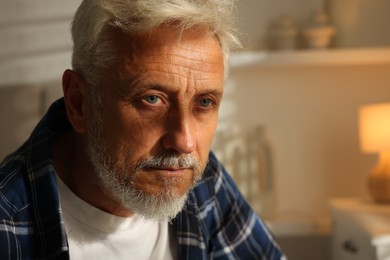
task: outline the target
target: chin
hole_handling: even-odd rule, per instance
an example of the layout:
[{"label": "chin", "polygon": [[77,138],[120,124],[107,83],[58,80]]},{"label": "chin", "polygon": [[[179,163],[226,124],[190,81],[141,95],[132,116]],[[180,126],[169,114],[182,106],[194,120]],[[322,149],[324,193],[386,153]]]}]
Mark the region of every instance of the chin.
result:
[{"label": "chin", "polygon": [[133,189],[130,196],[122,197],[122,201],[126,208],[142,216],[147,219],[150,219],[158,221],[169,221],[176,217],[176,216],[185,206],[188,196],[188,192],[181,194],[176,191],[176,189],[169,189],[163,188],[158,192],[154,192],[150,193],[146,191]]}]

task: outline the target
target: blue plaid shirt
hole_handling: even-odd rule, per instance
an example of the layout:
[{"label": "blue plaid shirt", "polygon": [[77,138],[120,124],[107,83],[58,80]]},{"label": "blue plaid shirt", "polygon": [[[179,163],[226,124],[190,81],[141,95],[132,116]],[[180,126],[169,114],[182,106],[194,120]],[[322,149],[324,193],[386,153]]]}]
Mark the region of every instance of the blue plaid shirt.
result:
[{"label": "blue plaid shirt", "polygon": [[[4,159],[0,166],[0,259],[69,259],[67,238],[63,223],[56,182],[51,146],[52,138],[72,128],[66,116],[64,102],[61,98],[52,105],[48,112],[32,133],[30,138],[15,152]],[[176,231],[179,247],[179,259],[281,259],[283,255],[264,224],[252,210],[242,196],[230,177],[212,153],[210,153],[208,164],[201,182],[190,192],[187,205],[172,222]]]}]

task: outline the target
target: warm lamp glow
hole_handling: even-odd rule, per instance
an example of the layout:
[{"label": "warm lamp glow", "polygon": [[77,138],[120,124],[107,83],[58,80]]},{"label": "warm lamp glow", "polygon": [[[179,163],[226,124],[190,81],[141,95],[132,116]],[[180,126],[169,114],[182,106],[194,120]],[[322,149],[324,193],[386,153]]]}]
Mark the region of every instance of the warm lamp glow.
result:
[{"label": "warm lamp glow", "polygon": [[368,177],[368,189],[374,200],[378,202],[390,203],[390,103],[384,103],[382,104],[377,104],[364,106],[359,110],[360,136],[360,140],[362,151],[369,153],[379,153],[380,155],[379,161],[376,167],[372,171]]},{"label": "warm lamp glow", "polygon": [[369,105],[361,107],[360,112],[360,129],[361,147],[363,151],[369,153],[373,152],[390,151],[390,103],[383,103],[379,104]]}]

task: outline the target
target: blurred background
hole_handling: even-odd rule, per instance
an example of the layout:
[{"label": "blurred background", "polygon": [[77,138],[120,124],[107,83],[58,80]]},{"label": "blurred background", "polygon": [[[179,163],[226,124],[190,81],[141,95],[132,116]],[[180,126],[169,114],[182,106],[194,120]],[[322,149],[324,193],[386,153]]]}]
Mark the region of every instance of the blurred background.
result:
[{"label": "blurred background", "polygon": [[[390,1],[384,0],[273,0],[238,0],[239,31],[243,40],[243,49],[232,54],[230,76],[225,85],[225,95],[220,111],[220,122],[214,145],[217,154],[225,164],[254,208],[267,222],[290,259],[358,259],[357,254],[350,250],[344,255],[335,252],[346,245],[339,246],[335,234],[337,202],[347,200],[371,202],[366,187],[367,175],[377,161],[377,155],[362,153],[359,146],[358,109],[364,104],[390,102],[390,31],[387,26],[390,22]],[[53,100],[61,96],[61,79],[63,71],[70,67],[71,46],[70,21],[81,0],[14,0],[10,1],[0,0],[0,159],[20,145],[28,136],[34,126]],[[371,250],[375,250],[369,236],[362,243]],[[375,258],[370,252],[370,257],[361,259],[387,259]]]}]

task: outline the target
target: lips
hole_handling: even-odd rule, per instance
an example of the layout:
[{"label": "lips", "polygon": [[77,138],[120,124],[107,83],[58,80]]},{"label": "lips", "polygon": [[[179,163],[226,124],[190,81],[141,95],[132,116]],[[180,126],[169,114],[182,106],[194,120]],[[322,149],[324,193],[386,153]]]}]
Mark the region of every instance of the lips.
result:
[{"label": "lips", "polygon": [[151,168],[145,169],[143,170],[147,171],[164,172],[177,173],[183,172],[191,169],[189,168],[181,168],[169,167],[165,167],[163,168]]}]

